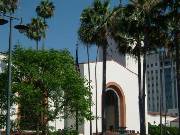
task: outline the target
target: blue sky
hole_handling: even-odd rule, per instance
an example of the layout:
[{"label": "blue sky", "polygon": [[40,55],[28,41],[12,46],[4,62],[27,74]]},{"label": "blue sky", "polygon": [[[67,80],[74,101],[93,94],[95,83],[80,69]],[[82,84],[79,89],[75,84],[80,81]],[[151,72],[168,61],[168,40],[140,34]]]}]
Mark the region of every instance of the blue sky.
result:
[{"label": "blue sky", "polygon": [[[73,56],[75,56],[75,45],[78,39],[77,32],[80,23],[79,21],[80,15],[83,9],[91,5],[93,1],[94,0],[53,0],[56,10],[55,8],[55,13],[54,17],[48,20],[49,27],[47,31],[47,37],[45,43],[45,47],[47,48],[62,49],[66,48],[70,51]],[[23,23],[29,23],[31,19],[31,18],[36,16],[35,10],[36,6],[40,3],[40,0],[20,0],[20,5],[17,11],[16,10],[15,16],[24,18],[23,19]],[[0,52],[7,51],[8,47],[9,24],[5,24],[7,25],[0,26]],[[35,42],[30,40],[22,34],[18,33],[18,31],[14,29],[13,30],[13,45],[19,42],[24,46],[22,47],[31,47],[35,48]],[[84,46],[80,42],[79,47],[79,58],[80,62],[86,61],[87,59],[86,50]],[[96,48],[93,46],[90,50],[91,58],[91,60],[95,59],[96,52]],[[119,0],[111,0],[111,6],[112,8],[115,4],[116,6],[119,4]],[[14,26],[20,22],[14,19],[13,24]],[[39,43],[40,47],[43,43]]]}]

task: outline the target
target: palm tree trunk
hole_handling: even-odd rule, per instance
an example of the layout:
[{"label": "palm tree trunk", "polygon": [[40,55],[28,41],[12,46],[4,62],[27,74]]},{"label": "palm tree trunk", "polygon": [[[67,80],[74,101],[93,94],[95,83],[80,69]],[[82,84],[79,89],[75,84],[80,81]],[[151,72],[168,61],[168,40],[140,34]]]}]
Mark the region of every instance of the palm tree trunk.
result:
[{"label": "palm tree trunk", "polygon": [[180,62],[179,64],[180,58],[179,53],[179,49],[178,36],[179,34],[176,30],[175,34],[175,38],[176,52],[176,72],[177,86],[178,100],[178,108],[179,122],[179,135],[180,133]]},{"label": "palm tree trunk", "polygon": [[[79,66],[78,53],[78,42],[76,45],[76,68],[77,72],[80,72]],[[75,115],[76,119],[76,131],[78,134],[79,130],[79,119],[78,108],[76,108],[76,115],[75,113],[76,117]]]},{"label": "palm tree trunk", "polygon": [[142,95],[142,134],[145,135],[146,133],[146,128],[145,113],[146,113],[145,110],[145,81],[146,67],[146,52],[145,50],[144,54],[143,58],[144,56],[143,61],[143,80]]},{"label": "palm tree trunk", "polygon": [[38,40],[36,40],[36,49],[38,52]]},{"label": "palm tree trunk", "polygon": [[142,91],[141,87],[142,89],[141,84],[141,52],[140,54],[141,44],[138,36],[138,44],[137,42],[138,49],[138,53],[137,51],[138,55],[137,53],[138,63],[138,79],[139,93],[139,115],[140,119],[139,117],[140,121],[140,135],[144,135],[143,132],[143,126],[142,111]]},{"label": "palm tree trunk", "polygon": [[95,100],[96,106],[96,135],[98,135],[98,125],[97,118],[98,120],[97,115],[97,61],[99,50],[99,45],[97,48],[96,57],[95,70],[95,79],[96,93],[96,102]]},{"label": "palm tree trunk", "polygon": [[[45,28],[44,33],[44,35],[42,37],[42,50],[46,49],[45,48],[45,41],[46,35],[45,37],[46,30]],[[43,18],[44,22],[45,25],[46,23],[46,18]]]},{"label": "palm tree trunk", "polygon": [[145,78],[146,80],[146,54],[148,50],[147,51],[149,44],[149,34],[148,36],[149,30],[149,21],[147,20],[149,20],[146,16],[145,22],[146,26],[145,25],[144,42],[143,59],[143,80],[142,84],[143,82],[142,89],[142,132],[141,130],[142,134],[146,135],[144,134],[146,134],[146,121],[145,117],[146,115],[145,106],[145,102],[146,94],[145,96],[146,83]]},{"label": "palm tree trunk", "polygon": [[42,50],[45,50],[45,39],[46,38],[42,37]]},{"label": "palm tree trunk", "polygon": [[106,84],[106,62],[107,48],[107,44],[104,44],[103,47],[103,76],[102,80],[103,78],[102,87],[102,134],[104,135],[106,130],[106,123],[105,108],[105,98]]},{"label": "palm tree trunk", "polygon": [[[180,62],[179,64],[180,60],[179,56],[180,58],[179,51],[180,51],[179,48],[179,38],[180,32],[178,30],[177,25],[178,27],[177,23],[178,25],[177,19],[175,19],[176,28],[175,30],[175,34],[174,41],[176,49],[176,73],[177,85],[178,101],[178,113],[179,117],[178,115],[179,119],[179,132],[178,134],[180,135]],[[174,18],[177,18],[178,16],[178,10],[176,6],[175,5],[175,3],[177,3],[177,0],[175,0],[173,4],[174,4],[173,7],[174,7],[173,11],[174,9]]]},{"label": "palm tree trunk", "polygon": [[[91,91],[91,90],[90,86],[91,88],[90,83],[90,67],[89,54],[89,45],[87,45],[87,49],[88,61],[88,79],[89,77],[88,82],[89,91]],[[92,135],[92,120],[90,118],[90,135]],[[92,99],[91,94],[89,98],[90,98],[90,113],[91,111],[91,101]]]},{"label": "palm tree trunk", "polygon": [[47,116],[48,108],[48,91],[46,90],[44,90],[43,97],[43,107],[45,110],[45,112],[43,112],[42,121],[42,133],[43,135],[47,135],[48,133],[48,114]]}]

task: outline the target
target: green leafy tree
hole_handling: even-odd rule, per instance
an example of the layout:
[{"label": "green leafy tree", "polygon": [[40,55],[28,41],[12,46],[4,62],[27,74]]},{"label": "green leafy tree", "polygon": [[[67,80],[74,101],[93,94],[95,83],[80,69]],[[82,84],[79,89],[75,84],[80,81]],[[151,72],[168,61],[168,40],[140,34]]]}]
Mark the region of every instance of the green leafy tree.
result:
[{"label": "green leafy tree", "polygon": [[[59,117],[63,117],[64,111],[65,111],[66,116],[75,113],[78,107],[78,115],[81,120],[85,118],[89,119],[91,114],[90,109],[89,102],[89,95],[91,94],[85,84],[88,83],[80,75],[76,70],[74,61],[72,57],[69,52],[65,50],[60,51],[52,50],[35,51],[31,49],[16,48],[13,52],[13,67],[12,71],[13,75],[13,82],[12,87],[13,95],[15,98],[15,103],[19,104],[19,124],[20,128],[25,129],[34,129],[41,130],[43,135],[47,134],[47,123]],[[5,73],[0,74],[0,78],[6,75],[6,71]],[[5,87],[1,87],[2,90]]]}]

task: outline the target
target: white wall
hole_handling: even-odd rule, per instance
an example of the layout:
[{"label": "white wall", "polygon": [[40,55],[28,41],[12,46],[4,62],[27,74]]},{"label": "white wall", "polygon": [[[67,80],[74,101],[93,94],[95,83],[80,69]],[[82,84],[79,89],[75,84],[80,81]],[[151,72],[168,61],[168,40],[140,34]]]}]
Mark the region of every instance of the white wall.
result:
[{"label": "white wall", "polygon": [[[115,61],[121,65],[124,66],[126,66],[126,56],[120,53],[120,51],[119,51],[117,43],[111,38],[109,37],[107,37],[108,41],[107,52],[107,57],[106,55],[107,59],[106,57],[107,61],[115,60],[113,61]],[[103,51],[101,47],[99,49],[99,61],[102,61],[103,59]]]},{"label": "white wall", "polygon": [[61,118],[54,120],[56,121],[51,121],[49,122],[49,126],[50,126],[54,127],[56,131],[60,129],[64,129],[64,119],[59,119]]},{"label": "white wall", "polygon": [[[160,115],[158,114],[153,114],[155,115],[148,114],[147,117],[147,121],[152,125],[159,125],[160,123]],[[170,126],[170,121],[174,120],[175,118],[176,117],[166,116],[166,125],[169,126]],[[165,124],[165,116],[162,116],[162,124]]]},{"label": "white wall", "polygon": [[[139,120],[138,93],[138,81],[137,74],[134,74],[134,73],[115,62],[113,61],[107,61],[107,83],[109,82],[113,82],[117,83],[121,87],[123,91],[125,96],[126,108],[126,122],[127,130],[134,130],[139,131]],[[98,62],[97,67],[97,74],[98,86],[97,84],[98,92],[98,117],[101,117],[101,103],[102,85],[102,62]],[[92,82],[91,84],[93,88],[92,91],[93,95],[92,98],[95,104],[95,64],[96,63],[90,63],[91,80]],[[88,67],[87,63],[85,63],[83,69],[82,66],[83,65],[80,66],[82,69],[85,77],[88,78]],[[86,122],[85,125],[85,135],[89,135],[89,122]],[[100,133],[101,131],[101,118],[98,121],[98,129]],[[95,131],[95,120],[93,120],[93,126],[92,128],[94,133]],[[93,113],[95,116],[95,105],[92,108]]]}]

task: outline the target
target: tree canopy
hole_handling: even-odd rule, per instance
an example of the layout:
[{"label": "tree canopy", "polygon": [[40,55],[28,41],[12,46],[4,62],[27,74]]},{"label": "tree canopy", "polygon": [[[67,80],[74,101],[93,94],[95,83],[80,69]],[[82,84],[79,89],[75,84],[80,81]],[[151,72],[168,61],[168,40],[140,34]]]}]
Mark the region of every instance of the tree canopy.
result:
[{"label": "tree canopy", "polygon": [[[64,117],[64,111],[66,111],[66,116],[71,113],[72,114],[78,110],[79,119],[85,118],[89,119],[91,114],[90,110],[89,99],[89,95],[91,94],[86,86],[86,80],[76,71],[74,59],[67,50],[59,50],[61,51],[53,50],[49,50],[37,51],[30,49],[25,49],[17,47],[13,52],[12,61],[13,61],[12,76],[13,74],[12,91],[15,103],[19,105],[20,114],[17,115],[21,116],[19,120],[21,126],[29,126],[33,123],[36,124],[40,124],[42,118],[41,115],[43,114],[47,117],[47,121],[52,121],[57,118]],[[0,87],[1,91],[5,89],[6,85],[7,70],[0,74],[1,83]],[[48,99],[48,109],[44,109],[44,99]],[[28,127],[31,128],[37,128],[36,125],[31,125],[35,127]]]}]

